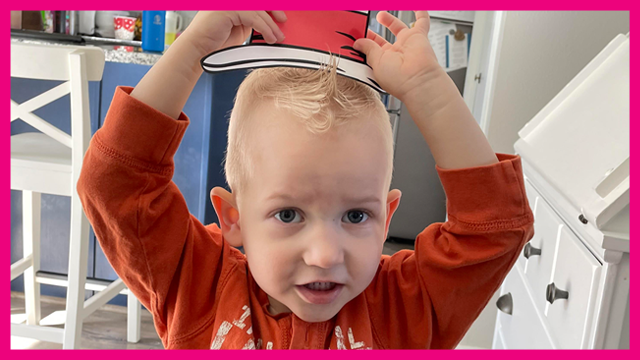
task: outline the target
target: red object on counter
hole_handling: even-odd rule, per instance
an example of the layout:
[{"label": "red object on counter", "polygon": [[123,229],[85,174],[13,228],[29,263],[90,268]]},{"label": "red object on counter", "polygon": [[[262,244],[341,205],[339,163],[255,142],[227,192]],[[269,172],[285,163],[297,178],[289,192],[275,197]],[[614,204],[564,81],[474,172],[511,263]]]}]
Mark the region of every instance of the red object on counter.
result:
[{"label": "red object on counter", "polygon": [[114,46],[114,50],[116,50],[128,52],[134,52],[134,47],[132,46]]},{"label": "red object on counter", "polygon": [[114,16],[114,30],[117,30],[123,28],[128,31],[133,31],[135,23],[135,18],[131,18],[121,17],[116,16],[115,18]]}]

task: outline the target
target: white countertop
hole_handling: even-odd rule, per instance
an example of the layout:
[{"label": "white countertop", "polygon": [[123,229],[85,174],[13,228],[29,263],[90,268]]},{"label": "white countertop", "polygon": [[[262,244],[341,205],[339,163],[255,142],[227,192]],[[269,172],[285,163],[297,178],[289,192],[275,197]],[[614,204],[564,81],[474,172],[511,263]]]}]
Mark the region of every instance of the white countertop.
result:
[{"label": "white countertop", "polygon": [[[137,64],[144,65],[153,65],[161,58],[162,54],[142,51],[142,49],[138,47],[129,47],[135,49],[132,53],[121,48],[123,47],[116,45],[88,44],[84,44],[80,46],[91,46],[101,48],[105,53],[105,61],[109,62]],[[19,42],[35,44],[43,44],[64,45],[63,43],[59,42],[35,39],[12,37],[11,42]]]}]

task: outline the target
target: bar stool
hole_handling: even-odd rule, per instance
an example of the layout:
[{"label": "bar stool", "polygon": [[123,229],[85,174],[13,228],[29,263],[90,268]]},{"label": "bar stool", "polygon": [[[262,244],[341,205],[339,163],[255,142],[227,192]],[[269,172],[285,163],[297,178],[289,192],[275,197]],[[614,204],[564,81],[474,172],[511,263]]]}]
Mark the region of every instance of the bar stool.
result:
[{"label": "bar stool", "polygon": [[[11,189],[22,190],[23,198],[23,258],[11,264],[11,280],[24,273],[25,293],[26,324],[11,324],[11,334],[45,341],[61,343],[66,350],[79,347],[83,320],[92,313],[120,293],[128,293],[128,341],[137,343],[140,338],[140,303],[128,290],[120,278],[112,282],[85,302],[84,289],[97,290],[87,284],[87,265],[89,253],[89,223],[83,211],[76,187],[84,156],[91,138],[88,81],[101,81],[104,68],[104,52],[98,48],[85,46],[39,45],[11,42],[11,77],[65,82],[20,104],[11,100],[11,122],[20,119],[40,131],[11,136]],[[44,282],[38,272],[40,268],[40,231],[41,193],[67,196],[71,197],[71,224],[66,306],[66,318],[64,329],[40,326],[40,283]],[[71,136],[34,114],[34,111],[62,97],[70,93],[71,125]]]}]

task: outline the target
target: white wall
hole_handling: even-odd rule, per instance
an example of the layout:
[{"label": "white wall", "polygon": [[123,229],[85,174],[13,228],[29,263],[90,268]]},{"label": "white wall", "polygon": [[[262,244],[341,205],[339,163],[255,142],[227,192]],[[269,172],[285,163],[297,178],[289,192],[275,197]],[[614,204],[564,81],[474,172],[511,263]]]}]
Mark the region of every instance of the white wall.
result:
[{"label": "white wall", "polygon": [[514,153],[513,145],[518,138],[517,132],[534,116],[598,53],[618,34],[629,32],[629,12],[589,11],[515,11],[505,13],[502,46],[499,56],[491,112],[487,134],[493,149],[497,152]]}]

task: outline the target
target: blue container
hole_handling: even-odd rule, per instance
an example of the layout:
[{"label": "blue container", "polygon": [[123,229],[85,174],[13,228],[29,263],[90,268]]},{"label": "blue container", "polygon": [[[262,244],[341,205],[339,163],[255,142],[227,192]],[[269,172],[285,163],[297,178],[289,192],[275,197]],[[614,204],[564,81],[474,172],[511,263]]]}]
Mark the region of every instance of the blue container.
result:
[{"label": "blue container", "polygon": [[143,50],[147,51],[164,52],[165,28],[165,11],[143,11],[142,22],[142,34],[141,32],[142,46]]}]

